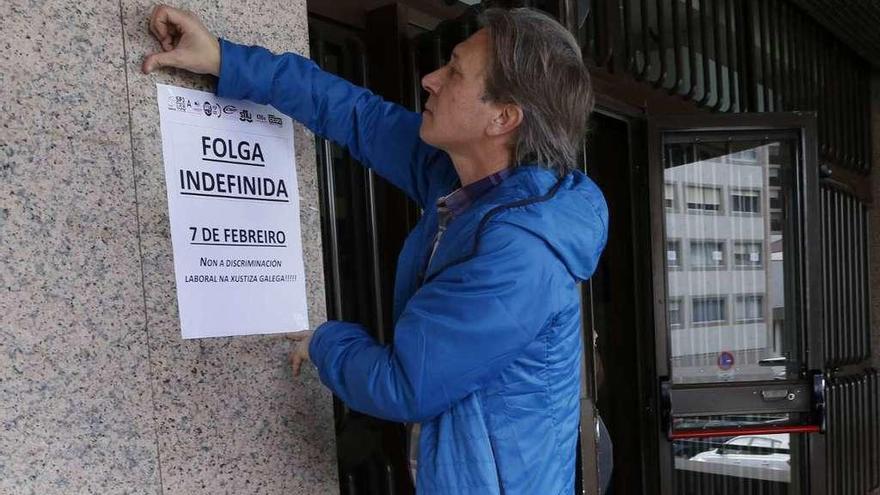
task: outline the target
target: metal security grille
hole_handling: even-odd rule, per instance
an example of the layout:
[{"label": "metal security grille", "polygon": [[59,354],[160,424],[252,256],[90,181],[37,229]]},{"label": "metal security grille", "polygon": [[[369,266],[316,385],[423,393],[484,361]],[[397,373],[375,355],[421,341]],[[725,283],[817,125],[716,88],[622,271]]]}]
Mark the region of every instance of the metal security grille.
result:
[{"label": "metal security grille", "polygon": [[825,493],[829,495],[843,495],[868,493],[880,487],[880,373],[876,370],[868,370],[865,374],[833,378],[829,381],[827,391],[827,416],[828,428],[826,444],[827,473]]},{"label": "metal security grille", "polygon": [[[398,249],[382,244],[391,236],[383,236],[397,217],[386,215],[385,195],[380,194],[385,185],[383,180],[355,161],[345,149],[328,140],[316,137],[316,145],[320,190],[322,230],[328,318],[359,322],[371,330],[381,343],[392,339],[388,329],[391,274],[393,270],[383,256],[385,250],[395,255]],[[366,416],[350,409],[338,399],[334,399],[334,404],[341,491],[342,495],[407,493],[407,475],[395,468],[402,465],[402,431],[398,425]],[[310,46],[312,57],[322,68],[360,85],[367,85],[366,55],[363,43],[357,33],[333,24],[310,18]]]},{"label": "metal security grille", "polygon": [[612,73],[622,73],[693,102],[701,107],[720,112],[818,111],[820,161],[864,173],[870,171],[870,70],[868,64],[798,7],[785,0],[591,0],[587,12],[580,12],[578,35],[586,57],[597,67]]},{"label": "metal security grille", "polygon": [[824,334],[826,365],[830,368],[861,362],[870,356],[870,346],[868,240],[869,209],[855,197],[837,188],[822,186],[821,191],[822,251]]}]

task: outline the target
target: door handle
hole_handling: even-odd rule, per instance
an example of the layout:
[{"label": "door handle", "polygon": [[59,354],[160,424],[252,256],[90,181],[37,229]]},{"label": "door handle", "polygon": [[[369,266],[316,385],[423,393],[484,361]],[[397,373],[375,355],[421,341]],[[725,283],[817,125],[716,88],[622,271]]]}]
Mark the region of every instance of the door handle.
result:
[{"label": "door handle", "polygon": [[[675,388],[666,380],[661,381],[661,421],[668,440],[756,434],[789,433],[825,433],[826,425],[825,379],[823,373],[813,371],[811,378],[791,387],[783,384],[764,383],[749,390],[748,384],[736,384],[741,390],[732,389],[744,400],[751,398],[751,404],[756,412],[760,412],[764,403],[764,410],[778,412],[787,410],[791,414],[805,414],[805,422],[797,424],[731,424],[720,427],[707,427],[675,428],[675,419],[680,418],[740,414],[744,411],[726,412],[720,407],[717,412],[707,412],[704,399],[694,406],[689,390],[698,394],[715,393],[731,393],[728,385],[708,387],[704,385],[685,387]],[[673,408],[673,403],[677,403],[677,408]]]},{"label": "door handle", "polygon": [[773,402],[787,400],[792,401],[797,398],[797,390],[781,389],[769,389],[761,391],[761,395],[762,399],[766,402]]}]

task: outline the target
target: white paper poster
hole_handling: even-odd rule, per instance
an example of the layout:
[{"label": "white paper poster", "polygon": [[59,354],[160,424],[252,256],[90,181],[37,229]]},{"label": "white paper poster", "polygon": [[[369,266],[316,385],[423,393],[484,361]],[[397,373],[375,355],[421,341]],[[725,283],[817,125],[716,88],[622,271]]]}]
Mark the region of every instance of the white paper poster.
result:
[{"label": "white paper poster", "polygon": [[307,329],[308,323],[292,121],[273,108],[248,102],[221,99],[211,93],[157,84],[168,203],[182,338],[193,338],[289,332]]}]

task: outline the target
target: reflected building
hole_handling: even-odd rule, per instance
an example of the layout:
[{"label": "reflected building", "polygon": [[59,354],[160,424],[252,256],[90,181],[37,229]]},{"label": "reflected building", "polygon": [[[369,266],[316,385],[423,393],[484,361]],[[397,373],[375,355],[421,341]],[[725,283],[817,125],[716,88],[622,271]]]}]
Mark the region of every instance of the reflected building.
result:
[{"label": "reflected building", "polygon": [[784,206],[782,187],[784,146],[774,143],[736,149],[728,142],[722,150],[717,143],[688,143],[667,146],[664,192],[668,300],[667,323],[669,329],[673,378],[676,383],[709,382],[723,380],[757,380],[784,377],[785,366],[768,366],[784,358],[783,328],[785,320],[783,251]]}]

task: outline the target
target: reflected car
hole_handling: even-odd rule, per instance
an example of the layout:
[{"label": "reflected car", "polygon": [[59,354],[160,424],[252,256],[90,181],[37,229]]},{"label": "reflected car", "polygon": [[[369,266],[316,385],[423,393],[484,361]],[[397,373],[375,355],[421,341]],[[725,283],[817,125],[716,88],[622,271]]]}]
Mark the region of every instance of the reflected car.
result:
[{"label": "reflected car", "polygon": [[[751,416],[731,416],[721,418],[707,418],[703,417],[685,418],[676,418],[675,423],[675,430],[694,429],[701,430],[746,428],[750,426],[763,425],[782,425],[791,421],[786,416],[758,418]],[[690,458],[700,453],[717,449],[738,435],[734,433],[726,436],[717,436],[711,437],[678,439],[673,442],[673,456],[678,457]]]},{"label": "reflected car", "polygon": [[784,471],[790,471],[789,434],[765,434],[763,435],[741,435],[726,441],[719,447],[699,453],[689,459],[693,461],[727,466],[759,468],[763,470]]}]

